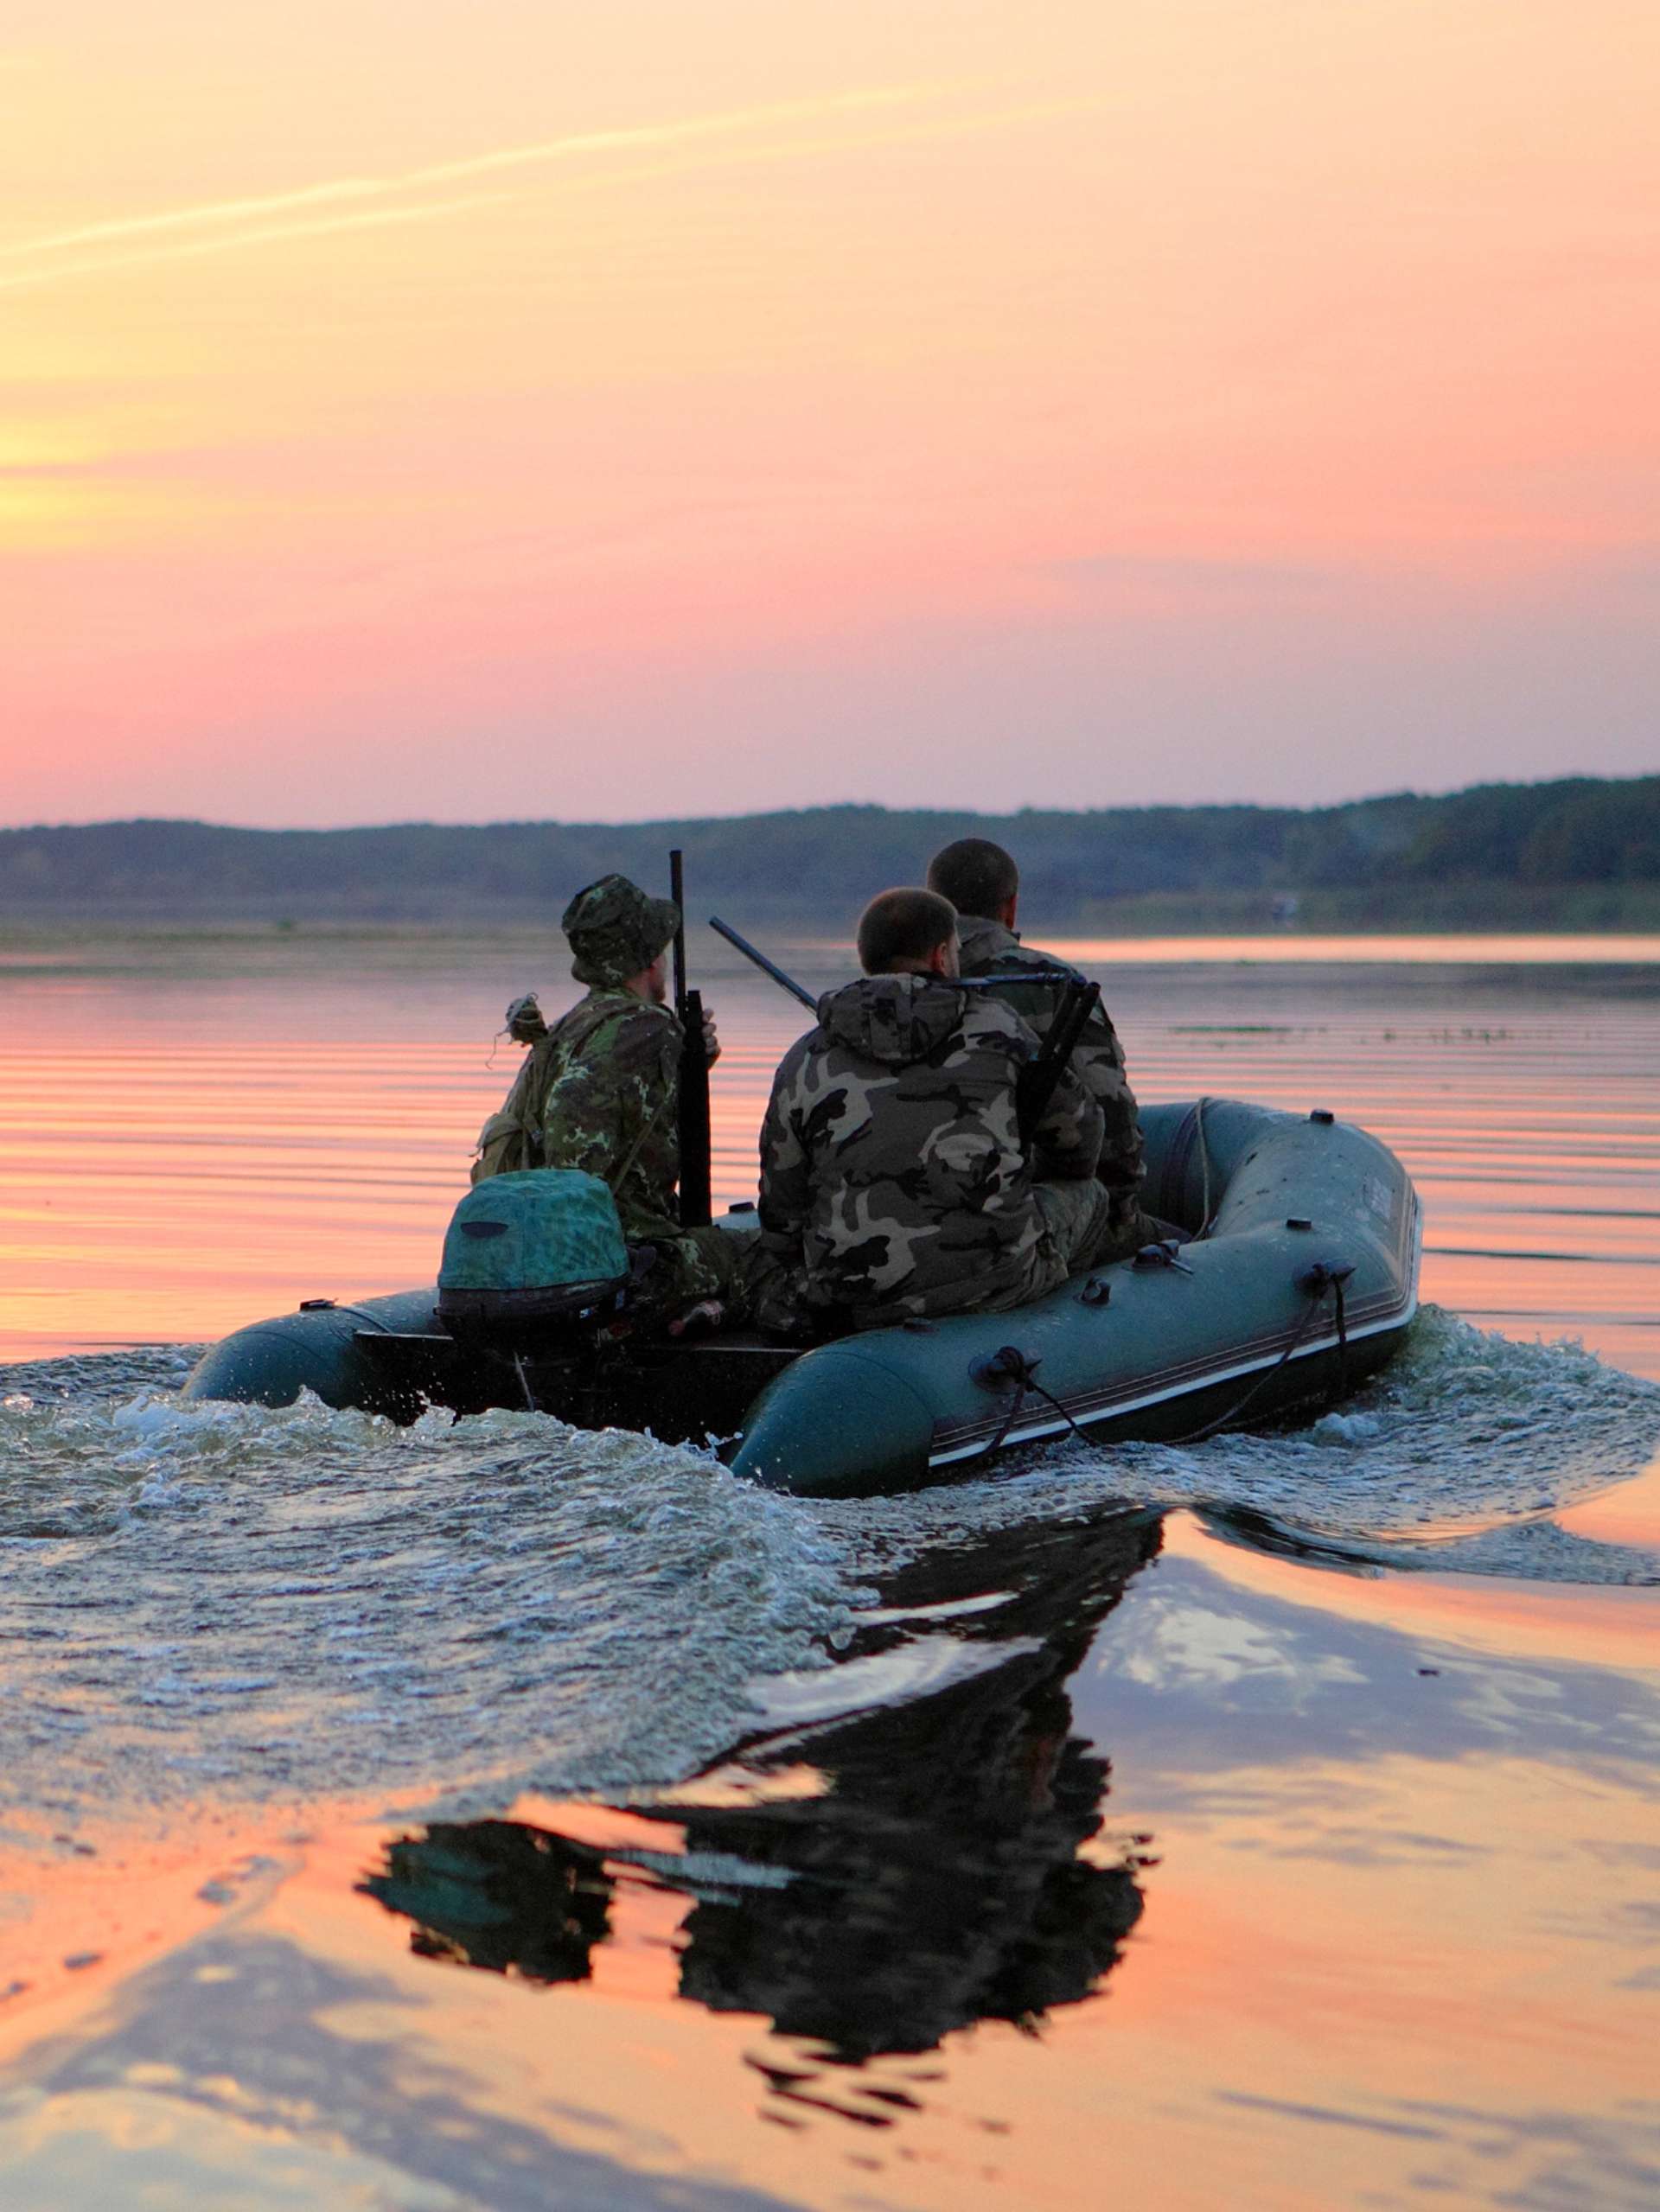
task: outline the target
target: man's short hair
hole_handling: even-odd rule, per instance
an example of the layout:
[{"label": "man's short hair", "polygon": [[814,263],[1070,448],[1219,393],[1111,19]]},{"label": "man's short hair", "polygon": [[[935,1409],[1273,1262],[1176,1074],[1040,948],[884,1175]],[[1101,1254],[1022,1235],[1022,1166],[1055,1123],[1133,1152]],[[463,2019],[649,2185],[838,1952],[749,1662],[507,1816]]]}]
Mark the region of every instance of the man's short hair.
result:
[{"label": "man's short hair", "polygon": [[994,919],[998,909],[1018,892],[1018,870],[1013,858],[999,845],[983,838],[967,838],[953,842],[936,853],[927,870],[928,888],[951,902],[960,914],[982,919]]},{"label": "man's short hair", "polygon": [[908,887],[888,889],[874,897],[865,908],[858,924],[857,944],[861,967],[867,976],[891,972],[897,962],[926,959],[935,948],[948,942],[956,929],[957,915],[951,902],[931,889]]}]

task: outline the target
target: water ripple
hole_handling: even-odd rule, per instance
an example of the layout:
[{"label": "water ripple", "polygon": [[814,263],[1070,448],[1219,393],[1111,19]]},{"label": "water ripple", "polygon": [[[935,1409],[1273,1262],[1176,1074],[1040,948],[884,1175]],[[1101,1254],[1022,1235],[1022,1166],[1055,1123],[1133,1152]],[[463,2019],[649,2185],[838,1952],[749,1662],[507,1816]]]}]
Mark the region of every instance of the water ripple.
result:
[{"label": "water ripple", "polygon": [[1591,1583],[1660,1580],[1654,1554],[1570,1537],[1551,1514],[1638,1471],[1660,1444],[1660,1388],[1608,1367],[1575,1345],[1516,1344],[1429,1309],[1395,1365],[1346,1406],[1299,1429],[1218,1437],[1201,1445],[1052,1446],[974,1482],[887,1501],[809,1504],[752,1489],[706,1456],[622,1431],[582,1432],[541,1416],[502,1412],[458,1424],[436,1412],[409,1429],[310,1403],[285,1411],[179,1401],[180,1356],[166,1350],[0,1370],[0,1654],[10,1724],[5,1794],[67,1820],[89,1804],[162,1811],[204,1797],[276,1800],[372,1793],[395,1805],[495,1806],[521,1788],[616,1794],[680,1780],[757,1724],[765,1680],[828,1666],[855,1630],[874,1578],[944,1545],[983,1544],[994,1577],[999,1533],[1085,1515],[1109,1501],[1205,1508],[1246,1540],[1313,1547],[1352,1560]]}]

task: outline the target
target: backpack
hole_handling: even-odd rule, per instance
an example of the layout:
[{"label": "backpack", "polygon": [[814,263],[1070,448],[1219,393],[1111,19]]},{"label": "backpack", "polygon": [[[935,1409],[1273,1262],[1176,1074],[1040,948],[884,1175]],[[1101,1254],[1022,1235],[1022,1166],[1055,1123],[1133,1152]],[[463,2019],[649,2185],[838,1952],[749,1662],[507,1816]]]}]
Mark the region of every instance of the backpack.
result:
[{"label": "backpack", "polygon": [[474,1185],[498,1175],[541,1168],[543,1161],[540,1136],[527,1117],[533,1102],[541,1093],[546,1064],[553,1048],[553,1032],[550,1030],[533,1044],[501,1108],[488,1117],[478,1138],[469,1177]]}]

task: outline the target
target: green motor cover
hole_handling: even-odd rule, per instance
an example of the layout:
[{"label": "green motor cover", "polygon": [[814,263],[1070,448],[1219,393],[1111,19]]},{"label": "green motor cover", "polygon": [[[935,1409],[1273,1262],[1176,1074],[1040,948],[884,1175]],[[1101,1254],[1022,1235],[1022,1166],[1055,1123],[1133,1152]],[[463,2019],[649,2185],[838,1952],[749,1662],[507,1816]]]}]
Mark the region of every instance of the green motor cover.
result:
[{"label": "green motor cover", "polygon": [[626,1286],[631,1265],[612,1193],[604,1181],[580,1170],[543,1169],[498,1174],[473,1187],[461,1199],[446,1233],[438,1281],[438,1313],[444,1325],[460,1335],[515,1322],[580,1316]]}]

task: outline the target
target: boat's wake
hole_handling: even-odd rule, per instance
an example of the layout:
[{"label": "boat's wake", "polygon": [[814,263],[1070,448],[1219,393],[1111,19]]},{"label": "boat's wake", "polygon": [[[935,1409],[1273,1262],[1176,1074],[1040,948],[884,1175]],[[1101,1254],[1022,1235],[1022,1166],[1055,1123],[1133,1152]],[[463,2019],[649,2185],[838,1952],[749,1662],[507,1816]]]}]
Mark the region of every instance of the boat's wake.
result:
[{"label": "boat's wake", "polygon": [[496,1413],[458,1424],[437,1412],[408,1429],[310,1403],[285,1411],[178,1400],[179,1355],[161,1350],[0,1370],[0,1678],[7,1692],[9,1801],[67,1820],[93,1805],[160,1808],[210,1796],[271,1801],[379,1791],[386,1802],[499,1807],[519,1787],[611,1792],[677,1782],[759,1724],[755,1685],[827,1667],[867,1617],[872,1583],[948,1548],[976,1552],[983,1590],[994,1591],[1022,1527],[1081,1521],[1115,1501],[1197,1508],[1235,1540],[1342,1561],[1613,1584],[1660,1580],[1654,1553],[1577,1539],[1552,1516],[1643,1469],[1660,1444],[1660,1392],[1571,1346],[1507,1342],[1430,1310],[1395,1367],[1344,1407],[1296,1431],[1222,1436],[1197,1447],[1057,1445],[999,1468],[995,1476],[891,1499],[825,1504],[755,1490],[702,1455],[621,1431],[584,1433],[541,1416]]},{"label": "boat's wake", "polygon": [[495,1806],[531,1783],[568,1790],[672,1781],[754,1726],[756,1680],[827,1662],[865,1595],[844,1539],[697,1454],[621,1431],[587,1434],[540,1416],[495,1413],[459,1425],[437,1412],[409,1428],[310,1402],[283,1412],[148,1393],[112,1406],[96,1392],[52,1398],[52,1370],[0,1374],[0,1672],[9,1718],[5,1800],[66,1820],[95,1805],[159,1810],[208,1797],[283,1801],[383,1792],[388,1803],[429,1802],[436,1787]]}]

